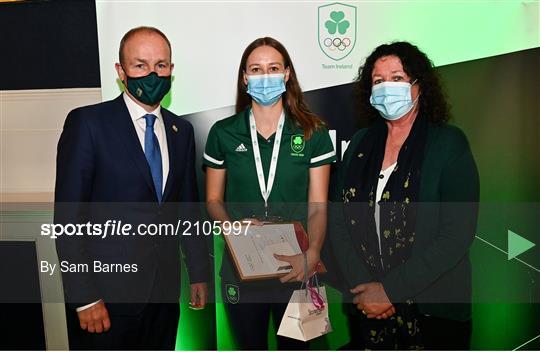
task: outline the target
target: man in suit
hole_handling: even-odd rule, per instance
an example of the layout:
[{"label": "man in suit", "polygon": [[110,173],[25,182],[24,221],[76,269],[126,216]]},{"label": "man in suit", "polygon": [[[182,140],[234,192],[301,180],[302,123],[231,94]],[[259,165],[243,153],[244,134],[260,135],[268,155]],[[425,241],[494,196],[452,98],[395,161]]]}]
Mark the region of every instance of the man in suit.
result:
[{"label": "man in suit", "polygon": [[[176,224],[178,220],[195,220],[198,199],[194,161],[195,148],[192,125],[159,105],[170,88],[172,70],[170,42],[162,32],[152,27],[137,27],[126,33],[120,42],[119,61],[116,65],[118,76],[125,86],[125,92],[114,100],[75,109],[68,114],[58,146],[55,197],[55,222],[61,224],[105,224],[108,219],[130,224],[134,233],[141,224]],[[182,229],[175,235],[151,236],[146,233],[135,233],[128,236],[59,236],[56,243],[59,260],[67,265],[84,263],[88,266],[62,272],[66,303],[66,312],[71,349],[174,349],[179,315],[180,266],[181,248],[186,261],[190,281],[191,305],[201,307],[206,304],[209,266],[207,245],[204,236],[182,236]]]}]

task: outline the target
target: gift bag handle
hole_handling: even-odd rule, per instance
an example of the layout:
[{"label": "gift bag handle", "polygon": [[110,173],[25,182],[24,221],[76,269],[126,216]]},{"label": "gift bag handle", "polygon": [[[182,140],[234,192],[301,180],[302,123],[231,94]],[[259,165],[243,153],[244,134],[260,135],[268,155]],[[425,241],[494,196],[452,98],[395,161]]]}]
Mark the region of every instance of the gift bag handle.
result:
[{"label": "gift bag handle", "polygon": [[304,278],[301,285],[300,289],[303,290],[305,285],[305,296],[309,295],[308,294],[309,279],[307,273],[308,273],[307,254],[306,252],[303,253],[304,263]]},{"label": "gift bag handle", "polygon": [[306,297],[310,294],[312,303],[314,304],[316,308],[320,309],[324,308],[325,304],[323,298],[320,293],[320,288],[317,275],[314,275],[314,279],[316,287],[316,291],[309,283],[310,279],[307,274],[308,272],[307,255],[304,251],[303,255],[304,257],[304,279],[301,285],[301,291],[305,286],[304,293]]},{"label": "gift bag handle", "polygon": [[[303,253],[304,263],[304,280],[302,281],[301,288],[299,289],[303,289],[305,284],[306,294],[307,296],[307,291],[308,287],[313,287],[309,284],[310,278],[307,274],[308,273],[307,254],[306,252]],[[316,273],[312,276],[315,282],[315,286],[317,290],[317,293],[320,293],[320,287],[317,274]]]}]

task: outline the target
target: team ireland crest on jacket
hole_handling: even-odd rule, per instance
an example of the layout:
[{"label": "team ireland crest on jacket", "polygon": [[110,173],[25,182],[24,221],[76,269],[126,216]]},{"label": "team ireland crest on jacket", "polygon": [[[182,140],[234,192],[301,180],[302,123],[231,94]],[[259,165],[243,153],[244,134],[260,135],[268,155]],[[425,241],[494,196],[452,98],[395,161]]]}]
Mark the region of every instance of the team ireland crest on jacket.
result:
[{"label": "team ireland crest on jacket", "polygon": [[324,54],[333,60],[338,61],[349,55],[352,51],[356,43],[357,15],[356,7],[336,2],[326,5],[319,6],[318,11],[318,39],[319,45]]},{"label": "team ireland crest on jacket", "polygon": [[236,304],[239,303],[240,294],[238,286],[233,284],[226,284],[225,288],[227,301],[232,304]]},{"label": "team ireland crest on jacket", "polygon": [[292,152],[291,155],[296,156],[303,156],[303,154],[301,154],[305,147],[305,140],[303,135],[302,134],[299,134],[291,136],[291,148]]}]

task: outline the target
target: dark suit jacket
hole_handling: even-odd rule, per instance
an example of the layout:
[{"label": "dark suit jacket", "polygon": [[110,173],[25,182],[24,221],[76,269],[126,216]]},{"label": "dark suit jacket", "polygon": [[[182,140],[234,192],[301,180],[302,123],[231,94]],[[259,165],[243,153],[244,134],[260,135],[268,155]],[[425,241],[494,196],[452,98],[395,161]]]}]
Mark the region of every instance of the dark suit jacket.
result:
[{"label": "dark suit jacket", "polygon": [[[194,163],[195,146],[193,128],[189,122],[162,108],[162,113],[168,145],[169,172],[164,191],[162,204],[158,204],[149,166],[124,100],[121,95],[114,100],[75,109],[67,117],[58,145],[55,196],[55,223],[91,223],[103,224],[108,220],[114,220],[133,225],[131,232],[135,232],[140,224],[176,224],[179,219],[193,221],[197,216],[198,197]],[[104,240],[98,236],[60,236],[56,241],[59,260],[71,263],[88,263],[90,272],[62,273],[66,302],[76,305],[86,304],[101,299],[108,303],[178,302],[180,286],[180,243],[185,256],[191,283],[207,281],[209,268],[208,253],[205,237],[201,236],[180,236],[183,230],[179,230],[178,235],[158,236],[141,235],[121,236],[108,235]],[[137,272],[112,273],[94,272],[94,261],[105,263],[137,264]]]},{"label": "dark suit jacket", "polygon": [[[421,180],[416,221],[416,233],[411,255],[405,263],[393,269],[380,279],[390,300],[395,303],[404,302],[409,299],[416,301],[422,313],[444,318],[459,320],[467,320],[471,318],[471,266],[469,258],[469,248],[475,236],[478,211],[479,191],[479,178],[477,168],[466,137],[457,127],[446,125],[437,126],[430,123],[421,174]],[[351,223],[347,203],[343,205],[341,193],[350,162],[358,145],[368,130],[363,128],[353,136],[339,169],[337,186],[333,196],[334,203],[331,207],[329,236],[336,258],[346,282],[346,294],[351,295],[347,291],[359,284],[374,281],[362,260],[360,244],[357,240],[361,235]]]}]

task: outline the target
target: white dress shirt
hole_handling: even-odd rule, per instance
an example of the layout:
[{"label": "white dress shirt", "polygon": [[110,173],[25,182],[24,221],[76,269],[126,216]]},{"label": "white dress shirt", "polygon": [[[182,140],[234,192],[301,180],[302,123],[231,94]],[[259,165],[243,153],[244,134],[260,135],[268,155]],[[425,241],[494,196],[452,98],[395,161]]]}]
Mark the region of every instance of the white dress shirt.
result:
[{"label": "white dress shirt", "polygon": [[[168,148],[164,122],[161,113],[161,106],[158,106],[153,112],[148,112],[135,102],[124,92],[123,97],[138,136],[141,146],[144,152],[145,145],[144,140],[145,140],[146,122],[144,116],[147,114],[152,114],[156,116],[154,127],[154,132],[158,140],[161,152],[163,178],[161,191],[164,192],[165,187],[168,176],[169,168]],[[93,306],[101,301],[101,299],[86,305],[76,308],[77,313]]]}]

